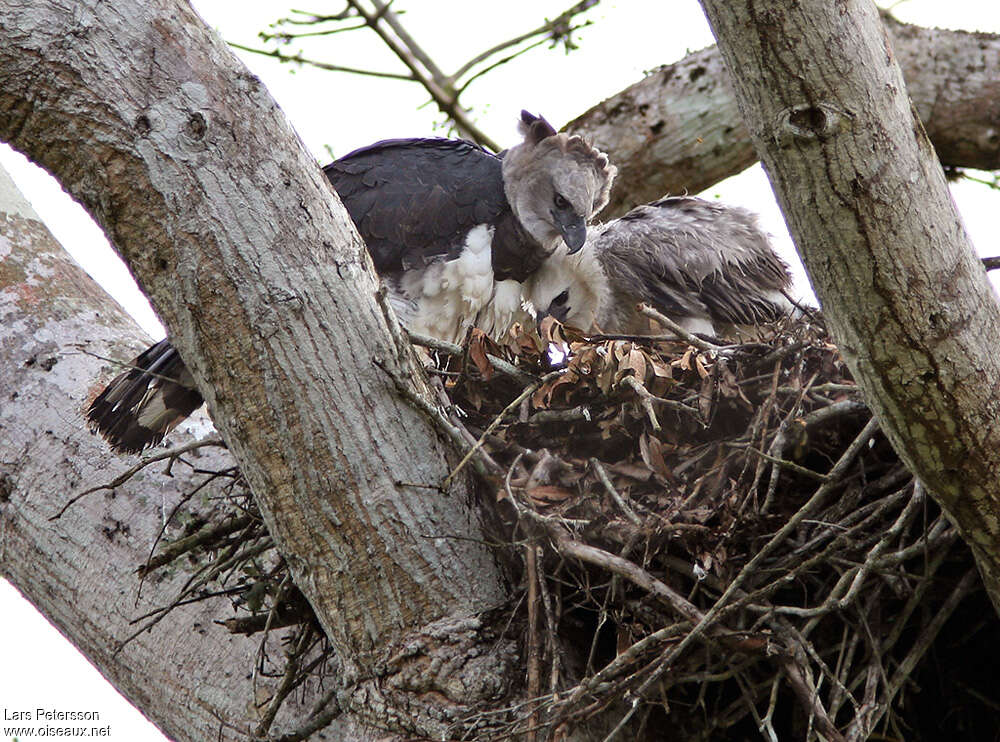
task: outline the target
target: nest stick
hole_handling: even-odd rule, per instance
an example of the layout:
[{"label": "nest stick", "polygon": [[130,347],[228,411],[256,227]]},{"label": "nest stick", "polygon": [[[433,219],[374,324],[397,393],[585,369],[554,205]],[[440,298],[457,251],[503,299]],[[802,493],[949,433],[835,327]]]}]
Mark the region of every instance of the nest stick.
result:
[{"label": "nest stick", "polygon": [[705,340],[695,335],[682,327],[674,321],[659,312],[650,306],[645,304],[638,304],[638,311],[645,316],[654,320],[676,334],[679,337],[700,350],[711,352],[717,351],[725,347]]},{"label": "nest stick", "polygon": [[629,506],[614,486],[600,462],[596,457],[590,457],[589,462],[607,492],[611,497],[619,508],[632,523],[637,526],[642,526],[642,521]]}]

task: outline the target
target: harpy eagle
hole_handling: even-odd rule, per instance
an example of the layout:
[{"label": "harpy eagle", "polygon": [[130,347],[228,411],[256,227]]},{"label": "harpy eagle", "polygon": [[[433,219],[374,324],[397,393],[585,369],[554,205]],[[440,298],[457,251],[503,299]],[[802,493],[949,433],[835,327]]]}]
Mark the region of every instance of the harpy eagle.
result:
[{"label": "harpy eagle", "polygon": [[[495,336],[504,332],[522,311],[523,283],[560,245],[569,256],[585,245],[588,222],[607,202],[615,171],[606,157],[577,136],[559,134],[543,119],[522,110],[519,125],[524,141],[497,156],[468,141],[448,139],[401,139],[384,141],[356,150],[323,168],[364,240],[402,324],[410,330],[457,343],[473,325]],[[167,339],[148,348],[94,400],[87,413],[90,424],[118,451],[137,452],[157,442],[203,402],[188,369]]]},{"label": "harpy eagle", "polygon": [[579,137],[559,134],[543,119],[522,111],[519,127],[525,141],[496,156],[471,143],[452,139],[405,139],[380,142],[347,155],[324,168],[368,246],[379,275],[388,288],[390,300],[403,325],[412,331],[455,342],[461,341],[471,325],[497,336],[509,327],[522,305],[522,284],[561,243],[570,255],[584,245],[589,220],[606,205],[615,171],[605,156]]},{"label": "harpy eagle", "polygon": [[560,248],[526,283],[526,295],[540,315],[550,314],[565,323],[586,330],[596,329],[604,333],[650,334],[650,320],[636,310],[638,302],[649,304],[690,332],[716,335],[728,327],[774,321],[795,311],[795,306],[786,296],[792,285],[787,264],[777,255],[753,213],[742,208],[691,197],[668,197],[636,207],[620,218],[590,228],[585,248],[574,254]]}]

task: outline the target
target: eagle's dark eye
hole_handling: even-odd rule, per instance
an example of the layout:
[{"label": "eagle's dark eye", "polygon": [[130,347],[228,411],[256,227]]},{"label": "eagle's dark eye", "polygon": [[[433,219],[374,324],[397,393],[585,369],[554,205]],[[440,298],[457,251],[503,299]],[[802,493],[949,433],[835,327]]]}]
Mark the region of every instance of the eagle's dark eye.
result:
[{"label": "eagle's dark eye", "polygon": [[568,303],[569,294],[567,289],[554,298],[552,302],[553,305],[562,305]]},{"label": "eagle's dark eye", "polygon": [[568,209],[570,205],[567,199],[560,194],[556,192],[553,202],[556,208],[561,210]]}]

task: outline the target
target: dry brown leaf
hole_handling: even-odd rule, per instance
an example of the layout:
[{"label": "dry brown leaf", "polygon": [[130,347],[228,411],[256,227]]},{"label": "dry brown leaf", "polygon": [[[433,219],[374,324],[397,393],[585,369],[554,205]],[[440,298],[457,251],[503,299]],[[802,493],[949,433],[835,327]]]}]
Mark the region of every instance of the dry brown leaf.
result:
[{"label": "dry brown leaf", "polygon": [[604,464],[605,470],[611,473],[616,473],[635,480],[644,482],[649,480],[652,476],[653,472],[646,466],[640,466],[636,464],[624,462],[609,464]]},{"label": "dry brown leaf", "polygon": [[632,347],[623,353],[619,360],[617,372],[615,376],[617,381],[619,381],[630,372],[640,381],[644,381],[646,376],[647,364],[644,354],[638,348]]},{"label": "dry brown leaf", "polygon": [[674,359],[671,363],[672,366],[681,368],[681,369],[686,371],[692,369],[692,359],[695,354],[695,350],[689,347],[680,358]]},{"label": "dry brown leaf", "polygon": [[493,377],[494,370],[487,357],[488,352],[496,353],[496,349],[488,348],[492,343],[483,331],[475,327],[471,332],[467,350],[468,356],[484,379],[488,381]]},{"label": "dry brown leaf", "polygon": [[532,501],[539,505],[548,505],[562,502],[574,495],[571,490],[555,485],[542,485],[530,488],[525,491]]},{"label": "dry brown leaf", "polygon": [[702,377],[702,381],[698,397],[698,408],[703,420],[708,421],[712,420],[712,414],[714,407],[714,385],[711,377]]},{"label": "dry brown leaf", "polygon": [[537,334],[525,331],[520,324],[515,323],[503,337],[501,344],[511,352],[514,356],[531,362],[540,358],[542,352],[541,341]]},{"label": "dry brown leaf", "polygon": [[642,434],[639,440],[640,454],[645,464],[652,470],[667,480],[674,481],[674,476],[672,470],[667,466],[660,441],[647,432]]},{"label": "dry brown leaf", "polygon": [[532,406],[536,409],[547,409],[553,404],[553,400],[557,395],[561,398],[561,402],[567,401],[573,391],[584,383],[574,368],[570,367],[558,377],[547,382],[532,394]]},{"label": "dry brown leaf", "polygon": [[710,375],[711,372],[708,364],[706,364],[702,356],[700,355],[695,355],[693,359],[698,373],[703,379]]}]

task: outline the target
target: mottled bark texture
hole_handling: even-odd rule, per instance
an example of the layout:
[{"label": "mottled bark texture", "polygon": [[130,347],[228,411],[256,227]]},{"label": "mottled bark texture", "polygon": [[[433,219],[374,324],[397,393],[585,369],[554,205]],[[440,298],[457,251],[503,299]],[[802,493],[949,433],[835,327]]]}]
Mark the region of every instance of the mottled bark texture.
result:
[{"label": "mottled bark texture", "polygon": [[[119,487],[84,497],[56,520],[50,520],[73,495],[96,484],[110,482],[134,462],[112,455],[100,440],[87,432],[81,412],[112,368],[98,356],[121,355],[124,344],[140,348],[149,341],[130,319],[60,248],[0,169],[0,574],[13,584],[94,663],[116,688],[174,740],[244,740],[257,721],[251,709],[273,692],[278,681],[259,677],[256,690],[248,676],[260,639],[232,635],[212,622],[230,610],[227,599],[184,606],[113,654],[136,627],[130,620],[173,599],[188,575],[158,576],[145,581],[139,601],[136,568],[144,563],[167,516],[203,478],[181,463],[167,476],[164,464],[154,465]],[[300,727],[324,690],[309,684],[287,701],[274,725],[276,732]],[[208,470],[233,466],[232,456],[218,448],[189,453],[191,463]],[[341,718],[315,739],[365,740],[374,738]],[[166,531],[176,536],[192,506],[182,507]],[[283,657],[278,635],[267,642],[270,657]],[[219,484],[202,494],[221,497]],[[191,437],[175,432],[174,442],[187,442]],[[16,668],[8,668],[9,682],[16,682]]]},{"label": "mottled bark texture", "polygon": [[490,652],[477,647],[478,615],[507,599],[498,565],[487,546],[468,480],[460,476],[447,493],[436,489],[449,474],[451,452],[427,419],[401,394],[390,374],[407,377],[413,359],[409,344],[394,343],[375,297],[377,283],[366,251],[330,187],[267,92],[183,1],[121,2],[54,0],[27,3],[10,0],[0,5],[0,137],[48,169],[103,227],[162,317],[206,399],[213,418],[253,488],[270,531],[343,661],[341,705],[390,728],[438,737],[456,714],[502,694],[510,676],[511,644],[488,639]]},{"label": "mottled bark texture", "polygon": [[702,0],[734,81],[737,99],[834,336],[885,431],[904,460],[926,484],[971,544],[994,605],[1000,608],[1000,354],[996,353],[1000,322],[1000,308],[951,199],[941,165],[912,106],[891,44],[871,0],[803,0],[793,5],[779,0]]},{"label": "mottled bark texture", "polygon": [[[570,132],[587,136],[620,168],[610,202],[603,215],[606,219],[668,193],[697,193],[745,169],[758,159],[740,113],[719,48],[712,46],[656,70],[641,81],[595,106],[565,127]],[[913,102],[941,161],[947,166],[986,169],[1000,169],[1000,35],[924,28],[898,22],[887,15],[884,20]]]}]

